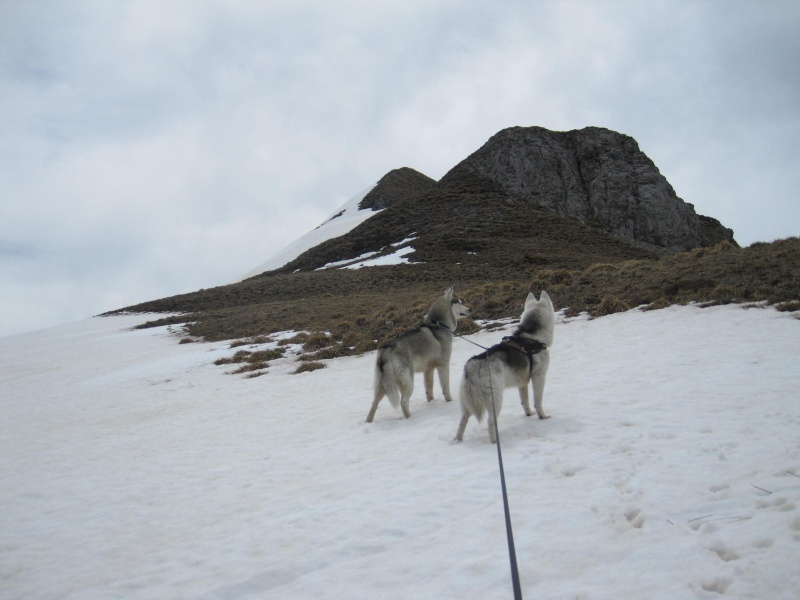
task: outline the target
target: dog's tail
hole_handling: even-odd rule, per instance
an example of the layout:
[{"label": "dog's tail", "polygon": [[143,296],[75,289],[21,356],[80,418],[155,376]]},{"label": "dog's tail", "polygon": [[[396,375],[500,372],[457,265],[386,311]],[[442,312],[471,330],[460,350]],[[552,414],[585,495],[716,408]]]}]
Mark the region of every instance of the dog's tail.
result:
[{"label": "dog's tail", "polygon": [[376,360],[374,384],[376,396],[380,393],[381,395],[386,394],[392,406],[396,409],[399,407],[401,397],[395,371],[388,357],[384,354],[384,350],[380,349]]},{"label": "dog's tail", "polygon": [[480,372],[481,366],[477,361],[469,360],[465,365],[460,388],[460,400],[463,411],[472,415],[480,422],[487,408],[485,399],[490,397],[491,391],[489,383],[482,378]]}]

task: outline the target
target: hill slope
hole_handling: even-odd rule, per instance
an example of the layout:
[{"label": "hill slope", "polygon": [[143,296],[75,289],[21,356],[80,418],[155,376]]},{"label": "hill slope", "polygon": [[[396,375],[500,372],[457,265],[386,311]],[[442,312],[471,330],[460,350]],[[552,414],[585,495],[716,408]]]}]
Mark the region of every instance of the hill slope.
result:
[{"label": "hill slope", "polygon": [[[185,323],[188,335],[211,340],[239,338],[288,329],[330,332],[341,352],[365,352],[418,319],[431,299],[451,284],[474,307],[476,318],[489,319],[513,315],[529,289],[549,288],[558,307],[595,311],[607,300],[620,301],[619,306],[682,301],[768,300],[778,302],[800,298],[800,285],[792,274],[800,262],[797,239],[743,250],[737,247],[730,231],[709,217],[701,216],[679,198],[630,137],[595,128],[562,134],[537,128],[513,128],[502,132],[436,182],[410,168],[398,169],[387,174],[356,203],[356,199],[319,228],[337,227],[355,210],[360,216],[335,237],[328,236],[274,269],[234,284],[139,304],[113,312],[159,312],[182,313],[153,323]],[[401,253],[408,264],[352,269],[365,258],[382,259]],[[672,250],[690,244],[702,247],[721,240],[720,251],[696,250],[682,258]],[[612,221],[602,219],[620,209],[632,217],[610,232]],[[562,195],[562,211],[531,199]],[[669,215],[669,228],[657,230],[649,226],[663,213]],[[558,193],[535,192],[553,188],[553,168],[563,185]],[[593,213],[574,214],[583,197]],[[685,227],[671,238],[665,232],[676,229],[675,221],[683,219]],[[773,264],[775,271],[764,270],[764,264]],[[545,149],[559,158],[550,161]],[[566,173],[582,178],[577,184]],[[547,162],[549,171],[535,166]]]}]

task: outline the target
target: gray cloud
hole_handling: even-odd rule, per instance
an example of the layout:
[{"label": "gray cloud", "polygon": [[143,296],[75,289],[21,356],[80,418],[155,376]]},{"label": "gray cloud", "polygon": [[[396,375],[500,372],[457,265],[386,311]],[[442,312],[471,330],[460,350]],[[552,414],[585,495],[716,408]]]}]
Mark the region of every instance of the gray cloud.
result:
[{"label": "gray cloud", "polygon": [[634,136],[685,200],[734,229],[741,244],[799,234],[800,206],[793,195],[800,184],[795,155],[800,137],[797,27],[800,8],[795,2],[439,2],[80,2],[3,3],[0,7],[0,239],[0,335],[72,320],[140,301],[225,283],[267,259],[393,167],[411,166],[437,179],[500,129],[514,125],[537,125],[563,130],[599,124]]}]

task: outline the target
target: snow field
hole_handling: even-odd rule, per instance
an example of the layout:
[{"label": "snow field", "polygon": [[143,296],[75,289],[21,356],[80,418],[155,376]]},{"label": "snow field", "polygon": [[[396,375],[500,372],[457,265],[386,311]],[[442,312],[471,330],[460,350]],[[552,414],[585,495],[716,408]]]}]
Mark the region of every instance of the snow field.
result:
[{"label": "snow field", "polygon": [[[471,420],[461,444],[452,441],[460,415],[459,402],[425,401],[419,374],[407,421],[384,400],[372,424],[363,423],[371,402],[374,354],[328,361],[328,368],[295,376],[291,359],[276,362],[267,375],[254,379],[228,375],[212,361],[235,352],[225,344],[182,344],[165,329],[130,331],[145,315],[93,319],[37,333],[0,339],[0,595],[4,598],[476,598],[509,598],[511,587],[495,447],[489,444],[485,424]],[[544,403],[549,420],[525,417],[514,390],[507,390],[499,424],[523,595],[527,598],[795,598],[800,585],[800,372],[796,367],[800,341],[800,322],[775,310],[688,306],[558,323]],[[463,363],[480,350],[462,340],[455,341],[450,385],[457,390]],[[469,337],[485,346],[499,341],[503,331]]]}]

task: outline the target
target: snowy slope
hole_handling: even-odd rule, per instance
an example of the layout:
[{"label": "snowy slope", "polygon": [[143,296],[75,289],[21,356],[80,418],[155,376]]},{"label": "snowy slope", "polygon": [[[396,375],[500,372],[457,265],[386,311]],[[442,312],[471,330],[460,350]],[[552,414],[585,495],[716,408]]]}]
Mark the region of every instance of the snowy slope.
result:
[{"label": "snowy slope", "polygon": [[[165,329],[130,331],[149,316],[104,317],[0,341],[0,598],[135,599],[371,598],[503,599],[512,597],[495,451],[482,424],[471,423],[461,444],[452,442],[459,418],[458,403],[426,402],[418,379],[409,421],[384,402],[373,424],[363,423],[371,401],[373,355],[333,360],[326,369],[295,376],[288,358],[256,380],[227,375],[212,360],[233,353],[225,344],[183,344]],[[632,311],[591,321],[582,318],[558,324],[545,400],[549,421],[526,418],[510,390],[499,422],[523,593],[526,598],[607,599],[746,598],[795,599],[800,588],[800,321],[773,309],[675,307],[653,312]],[[455,385],[463,362],[477,350],[463,340],[456,340],[453,359]],[[480,344],[496,343],[502,332],[473,335]]]},{"label": "snowy slope", "polygon": [[373,185],[351,199],[343,205],[322,224],[313,230],[303,235],[256,268],[243,275],[239,280],[240,281],[267,271],[277,269],[297,258],[305,251],[331,239],[344,235],[378,212],[370,209],[359,210],[358,205],[363,199],[374,187]]}]

